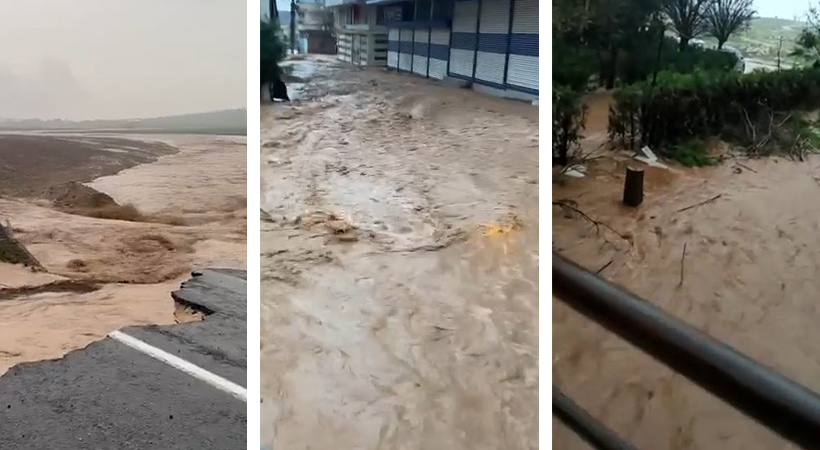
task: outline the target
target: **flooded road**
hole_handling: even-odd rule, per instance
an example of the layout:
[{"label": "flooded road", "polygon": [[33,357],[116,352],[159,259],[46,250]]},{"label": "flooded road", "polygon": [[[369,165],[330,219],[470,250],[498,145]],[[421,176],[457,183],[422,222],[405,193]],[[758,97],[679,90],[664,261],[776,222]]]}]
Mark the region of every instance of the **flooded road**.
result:
[{"label": "flooded road", "polygon": [[[700,169],[646,169],[645,200],[639,208],[629,209],[620,204],[626,164],[640,164],[612,154],[591,163],[585,179],[564,179],[553,185],[553,201],[572,200],[575,208],[615,229],[622,237],[602,226],[599,232],[570,208],[553,205],[553,248],[585,267],[626,288],[685,321],[814,390],[820,392],[820,333],[817,326],[820,315],[820,252],[820,210],[813,201],[820,193],[820,158],[813,156],[803,163],[777,158],[759,160],[731,159],[719,166]],[[555,383],[589,412],[639,448],[700,449],[794,449],[782,439],[554,299],[553,304],[553,371]],[[553,440],[557,449],[587,448],[570,432],[559,425]]]},{"label": "flooded road", "polygon": [[[42,264],[45,272],[33,272],[23,266],[0,263],[0,358],[0,375],[16,363],[63,357],[65,353],[85,346],[124,326],[175,323],[175,305],[170,295],[194,268],[210,267],[245,268],[246,250],[246,159],[245,138],[202,136],[151,136],[143,139],[160,141],[177,149],[149,163],[133,166],[116,174],[95,179],[87,185],[116,200],[121,205],[131,205],[144,216],[118,220],[62,211],[46,199],[0,197],[1,220],[10,222],[15,236]],[[85,198],[76,196],[68,198],[78,204]],[[72,194],[85,193],[73,186]]]},{"label": "flooded road", "polygon": [[262,274],[262,443],[270,448],[309,449],[538,449],[538,123],[537,108],[454,88],[446,88],[418,78],[341,66],[326,58],[310,58],[304,62],[319,67],[296,103],[262,106]]}]

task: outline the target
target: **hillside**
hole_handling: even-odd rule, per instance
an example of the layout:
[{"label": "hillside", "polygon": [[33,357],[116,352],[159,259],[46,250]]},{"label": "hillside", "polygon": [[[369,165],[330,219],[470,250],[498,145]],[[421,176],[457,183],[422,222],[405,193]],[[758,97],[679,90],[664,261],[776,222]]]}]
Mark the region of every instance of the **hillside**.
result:
[{"label": "hillside", "polygon": [[31,119],[23,120],[0,120],[0,130],[30,130],[53,131],[94,131],[105,130],[121,132],[144,133],[215,134],[238,135],[245,135],[247,130],[246,109],[237,109],[178,115],[162,117],[119,120],[98,120],[76,121]]},{"label": "hillside", "polygon": [[[787,56],[794,47],[794,41],[806,23],[792,20],[775,18],[757,18],[752,21],[749,30],[737,36],[732,37],[727,44],[740,49],[746,58],[751,58],[769,62],[776,62],[780,36],[783,40],[781,54],[784,61],[792,62]],[[705,39],[709,44],[716,44],[715,39]]]}]

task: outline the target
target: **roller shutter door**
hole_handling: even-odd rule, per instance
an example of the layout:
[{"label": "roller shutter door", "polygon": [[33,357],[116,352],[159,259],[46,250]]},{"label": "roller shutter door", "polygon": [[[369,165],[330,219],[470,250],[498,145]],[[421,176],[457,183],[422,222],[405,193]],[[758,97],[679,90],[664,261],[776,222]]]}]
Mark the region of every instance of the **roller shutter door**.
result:
[{"label": "roller shutter door", "polygon": [[346,33],[339,34],[337,54],[337,58],[343,61],[352,62],[351,57],[351,53],[352,39],[351,35]]},{"label": "roller shutter door", "polygon": [[472,78],[473,72],[473,65],[477,41],[478,9],[478,4],[477,0],[467,0],[461,1],[457,0],[454,4],[454,12],[452,24],[452,33],[450,51],[450,74],[461,77]]},{"label": "roller shutter door", "polygon": [[503,88],[507,46],[509,31],[510,0],[483,0],[480,13],[480,23],[478,39],[478,46],[475,77],[477,82]]},{"label": "roller shutter door", "polygon": [[510,53],[507,71],[507,84],[509,88],[520,90],[538,95],[539,83],[539,69],[538,10],[538,0],[515,0],[514,8],[512,34],[510,42]]},{"label": "roller shutter door", "polygon": [[399,65],[399,69],[403,71],[411,71],[413,53],[413,29],[407,28],[400,29],[399,56],[398,54]]},{"label": "roller shutter door", "polygon": [[414,39],[413,60],[413,64],[412,68],[413,72],[426,77],[427,76],[428,62],[429,29],[415,29]]},{"label": "roller shutter door", "polygon": [[443,79],[447,73],[447,62],[449,55],[449,50],[450,30],[445,28],[435,28],[431,30],[430,37],[429,68],[429,77],[436,79]]},{"label": "roller shutter door", "polygon": [[388,31],[388,45],[387,62],[387,66],[394,69],[398,67],[399,33],[399,28],[390,28]]}]

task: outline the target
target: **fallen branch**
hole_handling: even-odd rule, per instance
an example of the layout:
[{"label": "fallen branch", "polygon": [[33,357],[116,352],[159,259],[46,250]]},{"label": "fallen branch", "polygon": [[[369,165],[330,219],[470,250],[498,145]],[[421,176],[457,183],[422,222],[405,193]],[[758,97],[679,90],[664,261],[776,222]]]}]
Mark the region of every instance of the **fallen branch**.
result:
[{"label": "fallen branch", "polygon": [[687,242],[685,242],[683,247],[681,260],[680,267],[680,280],[677,289],[679,289],[682,287],[684,280],[684,261],[686,254],[686,252]]},{"label": "fallen branch", "polygon": [[735,164],[745,169],[757,174],[758,172],[751,168],[739,162],[735,162]]},{"label": "fallen branch", "polygon": [[[746,148],[746,152],[753,155],[758,155],[761,150],[771,141],[775,131],[781,127],[792,118],[792,113],[786,114],[784,118],[779,122],[775,121],[776,112],[766,105],[760,102],[757,103],[762,107],[765,108],[765,112],[768,117],[768,129],[766,134],[759,140],[757,138],[757,129],[751,120],[746,109],[743,110],[747,135],[751,139],[751,144]],[[766,129],[765,118],[764,123],[760,124],[762,128]],[[760,122],[760,112],[755,122]]]},{"label": "fallen branch", "polygon": [[751,134],[751,139],[752,143],[756,142],[756,131],[749,117],[747,110],[744,107],[743,112],[745,117],[745,121],[747,134]]},{"label": "fallen branch", "polygon": [[260,221],[262,221],[272,223],[276,223],[276,221],[268,212],[263,210],[260,207]]},{"label": "fallen branch", "polygon": [[599,274],[608,267],[615,261],[613,260],[608,261],[606,264],[596,271],[596,274]]},{"label": "fallen branch", "polygon": [[558,206],[572,210],[595,226],[595,232],[600,234],[601,230],[600,227],[603,226],[610,231],[618,235],[622,239],[627,239],[615,229],[603,222],[594,219],[587,214],[576,207],[572,205],[571,201],[563,200],[552,201],[553,206],[557,205]]},{"label": "fallen branch", "polygon": [[777,128],[781,127],[783,125],[789,120],[792,118],[792,114],[790,112],[781,122],[776,125]]},{"label": "fallen branch", "polygon": [[797,150],[796,154],[800,162],[805,162],[804,155],[804,147],[801,141],[802,136],[802,132],[797,135],[795,139],[789,152],[789,156],[793,159],[795,154],[795,148]]},{"label": "fallen branch", "polygon": [[589,152],[585,155],[582,155],[580,159],[579,158],[579,163],[584,163],[590,160],[597,159],[603,156],[598,156],[592,159],[592,155],[596,153],[599,150],[605,147],[609,142],[604,142],[594,149]]},{"label": "fallen branch", "polygon": [[699,203],[677,210],[676,213],[678,213],[709,203],[716,200],[721,197],[722,197],[722,193],[717,195],[709,199]]}]

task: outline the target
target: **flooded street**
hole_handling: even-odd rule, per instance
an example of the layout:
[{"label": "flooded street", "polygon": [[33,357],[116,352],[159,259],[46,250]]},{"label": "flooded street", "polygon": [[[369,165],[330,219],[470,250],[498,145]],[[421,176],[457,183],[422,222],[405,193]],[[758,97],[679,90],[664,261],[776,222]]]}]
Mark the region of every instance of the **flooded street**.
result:
[{"label": "flooded street", "polygon": [[[814,156],[802,163],[780,158],[755,160],[731,159],[713,168],[689,169],[676,166],[669,170],[646,167],[645,200],[639,208],[629,209],[620,204],[626,164],[641,165],[633,160],[606,152],[606,157],[590,162],[586,178],[564,179],[553,185],[553,202],[566,202],[596,220],[611,226],[618,234],[601,225],[600,231],[570,208],[553,204],[553,248],[583,266],[624,287],[701,330],[812,389],[820,392],[820,352],[818,348],[820,308],[816,297],[820,289],[820,211],[811,201],[820,194],[820,158]],[[553,371],[555,384],[593,415],[639,448],[700,449],[794,449],[779,437],[555,299],[553,303]],[[556,421],[554,446],[564,449],[589,448]]]},{"label": "flooded street", "polygon": [[[57,358],[100,339],[110,332],[129,325],[168,324],[175,322],[175,305],[170,295],[193,269],[206,267],[245,268],[246,252],[246,158],[245,137],[182,136],[128,137],[132,139],[156,140],[176,149],[148,162],[93,180],[84,188],[76,183],[48,188],[47,193],[61,193],[55,202],[43,197],[0,198],[2,220],[11,224],[14,235],[42,265],[42,271],[34,272],[19,265],[0,263],[0,375],[17,363]],[[86,203],[108,198],[108,209],[90,208]],[[42,168],[42,179],[51,176]],[[54,146],[43,145],[44,152]]]},{"label": "flooded street", "polygon": [[262,290],[261,343],[262,443],[271,449],[532,449],[538,448],[538,108],[379,70],[362,70],[340,65],[331,59],[310,57],[300,63],[317,66],[314,77],[307,81],[297,103],[262,105],[261,129],[262,201]]}]

